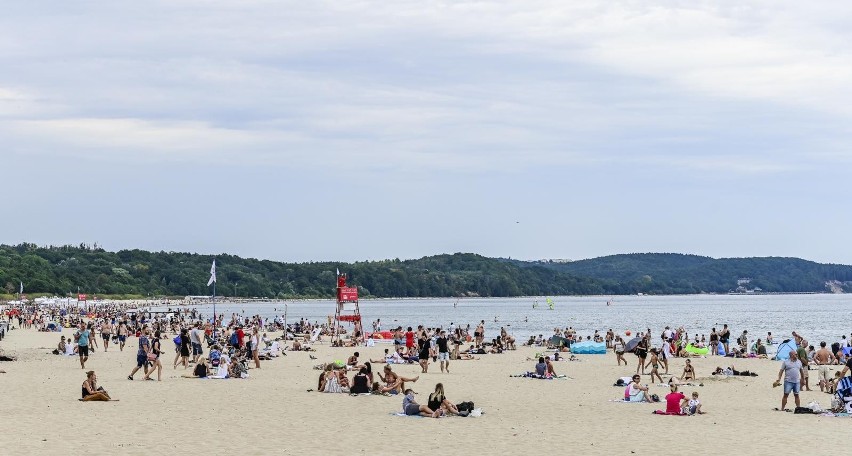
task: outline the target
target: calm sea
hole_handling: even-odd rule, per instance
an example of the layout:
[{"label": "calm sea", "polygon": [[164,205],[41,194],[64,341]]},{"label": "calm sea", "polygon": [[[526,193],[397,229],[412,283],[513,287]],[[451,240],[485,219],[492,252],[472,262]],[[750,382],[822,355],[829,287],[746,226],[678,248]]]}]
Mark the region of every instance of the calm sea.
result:
[{"label": "calm sea", "polygon": [[[778,343],[796,330],[816,346],[822,339],[830,344],[845,334],[849,337],[852,325],[848,317],[852,311],[852,295],[817,294],[813,295],[691,295],[675,296],[553,297],[554,309],[550,311],[544,297],[535,298],[395,299],[364,300],[359,303],[366,330],[371,330],[373,321],[381,319],[383,329],[422,325],[429,327],[470,324],[472,328],[481,320],[486,320],[486,337],[493,336],[503,326],[520,340],[539,334],[550,335],[555,327],[573,327],[582,335],[592,335],[596,329],[604,332],[611,328],[618,332],[629,330],[634,333],[650,328],[656,337],[667,326],[675,327],[684,326],[691,334],[709,334],[711,328],[728,324],[734,339],[744,330],[748,330],[751,340],[764,337],[771,331]],[[217,304],[216,313],[258,315],[268,318],[283,314],[286,303],[288,323],[303,318],[312,321],[326,322],[329,315],[334,315],[335,302],[314,300],[239,304],[223,302]],[[212,305],[195,306],[205,315],[212,315]],[[534,309],[533,304],[537,299],[538,307]]]}]

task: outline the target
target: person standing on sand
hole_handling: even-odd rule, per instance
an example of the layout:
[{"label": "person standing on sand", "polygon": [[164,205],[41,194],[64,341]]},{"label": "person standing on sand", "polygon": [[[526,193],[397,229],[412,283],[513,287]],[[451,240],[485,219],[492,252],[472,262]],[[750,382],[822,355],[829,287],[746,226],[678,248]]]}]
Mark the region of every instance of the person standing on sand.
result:
[{"label": "person standing on sand", "polygon": [[834,357],[826,347],[826,342],[822,341],[820,344],[820,349],[815,352],[814,361],[818,366],[818,382],[821,391],[825,392],[829,385],[829,373],[830,373],[828,365],[834,364],[835,360]]},{"label": "person standing on sand", "polygon": [[101,327],[101,333],[103,340],[104,347],[104,351],[107,352],[108,347],[110,339],[112,335],[113,328],[109,320],[105,320]]},{"label": "person standing on sand", "polygon": [[800,382],[802,378],[802,363],[798,360],[798,356],[795,351],[791,351],[789,355],[789,359],[782,361],[782,365],[779,371],[778,378],[772,386],[779,386],[781,383],[782,373],[784,376],[784,391],[781,404],[781,408],[775,410],[780,410],[787,411],[786,406],[787,400],[790,392],[793,392],[796,407],[800,407],[800,401],[799,394],[801,386]]},{"label": "person standing on sand", "polygon": [[729,346],[730,331],[727,324],[723,324],[723,330],[721,331],[719,339],[724,348],[726,354],[730,353]]},{"label": "person standing on sand", "polygon": [[193,356],[192,361],[193,363],[197,363],[198,359],[203,353],[202,344],[203,336],[203,332],[200,327],[200,322],[196,322],[193,328],[190,332],[190,339]]},{"label": "person standing on sand", "polygon": [[714,326],[711,331],[709,338],[710,350],[711,355],[718,355],[718,335]]},{"label": "person standing on sand", "polygon": [[89,349],[89,340],[91,336],[91,331],[86,327],[85,323],[81,322],[77,334],[78,353],[81,366],[82,369],[85,369],[85,363],[88,359]]},{"label": "person standing on sand", "polygon": [[425,332],[420,334],[421,335],[418,341],[419,354],[418,352],[419,363],[422,369],[422,373],[427,373],[428,369],[429,359],[429,353],[430,345]]}]

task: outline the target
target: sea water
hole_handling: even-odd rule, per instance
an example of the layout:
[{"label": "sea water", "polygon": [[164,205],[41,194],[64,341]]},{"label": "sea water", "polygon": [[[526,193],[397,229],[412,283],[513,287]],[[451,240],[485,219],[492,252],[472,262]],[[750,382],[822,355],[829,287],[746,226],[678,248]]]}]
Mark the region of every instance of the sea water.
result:
[{"label": "sea water", "polygon": [[[691,336],[709,334],[712,327],[721,330],[723,324],[728,324],[733,341],[746,329],[751,343],[758,338],[765,340],[768,331],[772,333],[776,344],[791,336],[792,331],[799,333],[815,346],[823,340],[830,344],[851,332],[852,294],[792,294],[788,295],[687,295],[665,296],[581,296],[551,297],[555,307],[550,310],[545,297],[490,298],[370,299],[359,302],[365,330],[372,331],[372,322],[380,319],[382,330],[421,325],[428,327],[470,326],[472,331],[480,321],[485,320],[486,338],[495,337],[502,327],[515,336],[519,343],[539,334],[549,337],[555,328],[572,327],[585,337],[597,330],[604,334],[609,328],[620,334],[643,332],[650,328],[655,342],[666,326],[676,328],[683,326]],[[284,315],[286,305],[288,323],[304,319],[313,322],[327,323],[334,314],[335,302],[331,300],[310,300],[306,301],[279,301],[244,303],[217,302],[216,312],[227,317],[234,313],[247,317],[258,315],[267,318]],[[207,304],[195,306],[203,315],[212,316],[213,306]]]}]

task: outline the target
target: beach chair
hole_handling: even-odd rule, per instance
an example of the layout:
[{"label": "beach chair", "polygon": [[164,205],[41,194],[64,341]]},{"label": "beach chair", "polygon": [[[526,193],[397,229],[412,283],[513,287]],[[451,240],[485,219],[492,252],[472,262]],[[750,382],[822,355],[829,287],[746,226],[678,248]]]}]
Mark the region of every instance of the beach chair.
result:
[{"label": "beach chair", "polygon": [[845,412],[852,413],[852,377],[843,376],[838,383],[836,391],[836,395]]},{"label": "beach chair", "polygon": [[309,342],[313,343],[317,342],[322,343],[321,334],[322,331],[321,328],[315,328],[311,334]]}]

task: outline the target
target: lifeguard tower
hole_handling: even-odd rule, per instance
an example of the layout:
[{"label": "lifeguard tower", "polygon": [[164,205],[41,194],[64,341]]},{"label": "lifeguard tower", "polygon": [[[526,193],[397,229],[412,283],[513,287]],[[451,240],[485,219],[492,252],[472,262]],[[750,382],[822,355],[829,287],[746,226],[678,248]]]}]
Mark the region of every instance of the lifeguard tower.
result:
[{"label": "lifeguard tower", "polygon": [[[357,287],[348,287],[346,282],[347,278],[346,273],[338,273],[337,279],[336,298],[336,307],[334,321],[334,325],[332,331],[332,344],[338,346],[342,345],[340,327],[343,322],[354,324],[354,329],[353,334],[362,332],[361,316],[359,307],[358,292]],[[359,335],[363,338],[363,333]]]}]

